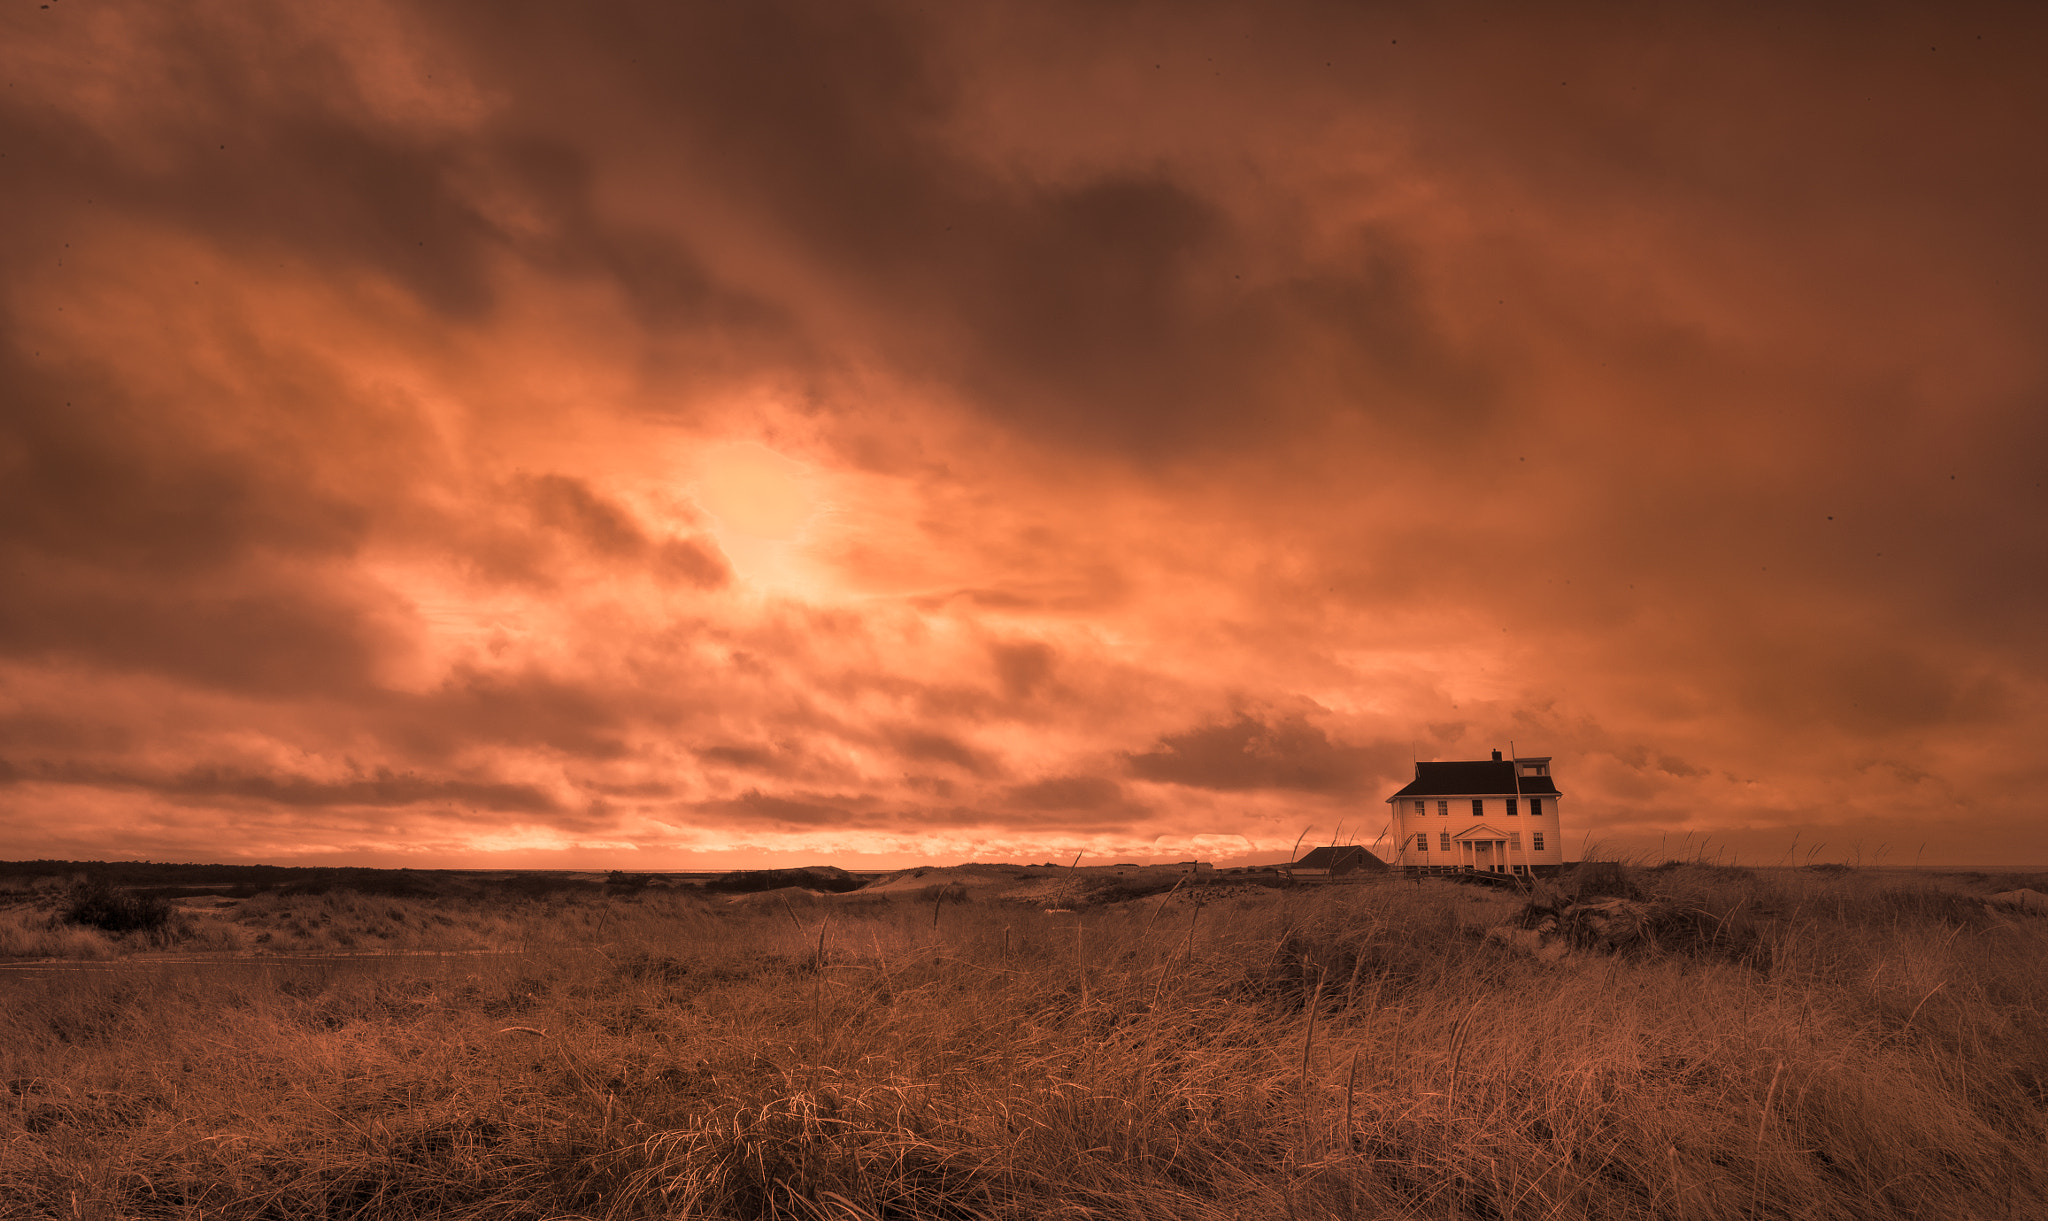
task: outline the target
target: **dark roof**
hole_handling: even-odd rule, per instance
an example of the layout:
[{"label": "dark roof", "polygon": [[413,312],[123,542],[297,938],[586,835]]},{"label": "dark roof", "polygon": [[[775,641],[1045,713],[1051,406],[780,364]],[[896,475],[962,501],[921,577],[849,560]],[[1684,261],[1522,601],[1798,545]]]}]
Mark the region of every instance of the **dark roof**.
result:
[{"label": "dark roof", "polygon": [[1393,795],[1392,799],[1426,796],[1557,795],[1559,791],[1549,776],[1520,777],[1518,785],[1514,762],[1506,760],[1480,760],[1476,761],[1417,762],[1417,778]]},{"label": "dark roof", "polygon": [[1352,869],[1382,869],[1386,867],[1384,862],[1360,845],[1350,845],[1340,847],[1324,846],[1313,849],[1298,861],[1293,862],[1291,867],[1299,868]]}]

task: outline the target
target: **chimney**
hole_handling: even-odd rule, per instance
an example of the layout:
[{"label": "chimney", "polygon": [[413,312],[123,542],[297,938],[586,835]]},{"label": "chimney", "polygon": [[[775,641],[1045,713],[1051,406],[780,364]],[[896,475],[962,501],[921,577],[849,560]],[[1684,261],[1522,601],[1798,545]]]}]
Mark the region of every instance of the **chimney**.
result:
[{"label": "chimney", "polygon": [[1502,760],[1502,753],[1498,749],[1492,750],[1492,760],[1497,762]]}]

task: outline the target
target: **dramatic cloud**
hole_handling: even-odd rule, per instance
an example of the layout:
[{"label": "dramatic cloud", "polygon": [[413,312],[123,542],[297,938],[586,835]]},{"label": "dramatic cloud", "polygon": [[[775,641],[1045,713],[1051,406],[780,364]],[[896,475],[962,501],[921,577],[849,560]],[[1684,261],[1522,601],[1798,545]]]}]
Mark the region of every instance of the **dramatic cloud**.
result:
[{"label": "dramatic cloud", "polygon": [[851,4],[182,6],[60,3],[0,13],[0,321],[0,832],[18,855],[636,866],[988,857],[1273,858],[1304,833],[1372,839],[1415,759],[1552,754],[1568,840],[1648,853],[1707,841],[1758,859],[1808,851],[1985,864],[2048,857],[2048,837],[2023,801],[2048,713],[2048,475],[2047,164],[2032,156],[2048,24],[2026,9],[1487,13],[1454,7]]},{"label": "dramatic cloud", "polygon": [[1217,790],[1285,789],[1324,793],[1353,794],[1400,764],[1400,750],[1375,752],[1332,743],[1325,732],[1298,716],[1288,716],[1270,725],[1242,713],[1236,721],[1163,737],[1158,749],[1128,757],[1132,772],[1146,779]]}]

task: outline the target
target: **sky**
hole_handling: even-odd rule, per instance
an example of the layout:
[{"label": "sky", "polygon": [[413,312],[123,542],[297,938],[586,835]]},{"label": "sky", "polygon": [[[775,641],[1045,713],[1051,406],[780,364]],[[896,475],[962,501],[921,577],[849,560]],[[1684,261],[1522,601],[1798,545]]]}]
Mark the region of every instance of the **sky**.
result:
[{"label": "sky", "polygon": [[0,33],[0,857],[448,867],[679,869],[968,861],[1282,861],[1296,842],[1374,842],[1416,760],[1551,755],[1568,855],[1991,865],[2048,863],[2040,781],[2048,716],[2048,141],[2048,23],[2038,6],[1033,3],[7,2]]}]

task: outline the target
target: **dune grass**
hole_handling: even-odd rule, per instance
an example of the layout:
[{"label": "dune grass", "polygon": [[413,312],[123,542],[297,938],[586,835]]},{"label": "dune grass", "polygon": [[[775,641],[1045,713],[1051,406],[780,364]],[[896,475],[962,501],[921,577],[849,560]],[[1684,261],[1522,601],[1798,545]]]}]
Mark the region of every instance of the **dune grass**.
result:
[{"label": "dune grass", "polygon": [[1691,915],[1642,951],[1538,961],[1482,939],[1519,901],[1438,881],[1156,900],[1054,914],[989,901],[729,905],[651,893],[479,907],[334,894],[248,902],[219,918],[247,940],[509,951],[468,957],[151,964],[146,955],[93,971],[0,979],[0,1216],[94,1217],[1481,1218],[2027,1218],[2048,1215],[2048,919],[1992,913],[1957,892],[1976,883],[1902,885],[1861,875],[1764,875],[1693,865],[1629,874],[1627,886]]}]

